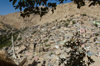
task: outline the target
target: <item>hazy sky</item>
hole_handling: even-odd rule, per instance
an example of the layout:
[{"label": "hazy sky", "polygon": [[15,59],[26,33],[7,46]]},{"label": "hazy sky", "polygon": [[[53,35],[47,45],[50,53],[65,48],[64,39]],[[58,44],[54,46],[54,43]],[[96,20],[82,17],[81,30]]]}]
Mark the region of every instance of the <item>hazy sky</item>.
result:
[{"label": "hazy sky", "polygon": [[[8,1],[10,0],[0,0],[0,15],[6,15],[10,13],[18,12],[20,10],[15,10],[13,7],[11,2]],[[67,1],[70,2],[70,0]],[[55,0],[50,0],[53,1]],[[64,3],[66,3],[65,1]]]}]

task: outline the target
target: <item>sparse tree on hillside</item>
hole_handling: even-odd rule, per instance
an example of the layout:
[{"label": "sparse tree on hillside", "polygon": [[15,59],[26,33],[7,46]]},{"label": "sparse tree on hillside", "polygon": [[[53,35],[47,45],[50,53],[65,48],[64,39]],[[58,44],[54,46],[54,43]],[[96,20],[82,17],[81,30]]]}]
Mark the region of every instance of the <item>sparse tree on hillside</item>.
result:
[{"label": "sparse tree on hillside", "polygon": [[[53,14],[55,9],[56,9],[56,5],[58,1],[60,4],[64,2],[64,1],[68,1],[66,0],[8,0],[13,3],[11,4],[13,5],[15,9],[19,9],[20,11],[24,10],[23,11],[22,13],[21,11],[21,16],[26,17],[24,16],[28,16],[33,13],[41,15],[39,16],[41,17],[47,13],[49,9],[47,8],[52,7],[52,10],[51,10]],[[93,5],[99,4],[100,6],[100,0],[72,0],[70,1],[74,1],[75,4],[77,4],[77,8],[81,8],[80,7],[85,5],[85,1],[89,1],[90,2],[89,7]],[[41,5],[44,6],[46,7],[40,7]],[[52,2],[53,2],[53,3],[52,4]]]}]

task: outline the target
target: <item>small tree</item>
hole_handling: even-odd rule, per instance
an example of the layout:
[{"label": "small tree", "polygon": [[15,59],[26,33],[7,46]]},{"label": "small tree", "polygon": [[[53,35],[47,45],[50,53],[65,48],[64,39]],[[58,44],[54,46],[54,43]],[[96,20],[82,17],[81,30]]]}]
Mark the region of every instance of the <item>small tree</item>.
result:
[{"label": "small tree", "polygon": [[[39,14],[41,17],[47,13],[49,9],[48,8],[48,7],[52,7],[52,11],[53,13],[56,8],[56,5],[58,1],[60,4],[64,2],[64,1],[68,1],[66,0],[53,0],[53,4],[52,2],[51,4],[52,0],[51,1],[49,0],[8,0],[13,3],[11,4],[13,5],[15,9],[20,9],[20,11],[22,11],[22,9],[25,11],[21,12],[21,15],[21,16],[26,17],[24,16],[29,16],[29,14],[36,13],[34,14]],[[75,4],[77,4],[77,8],[81,8],[80,7],[85,5],[85,1],[87,0],[70,0],[70,1],[74,1]],[[100,0],[88,0],[90,2],[89,7],[93,5],[99,4],[100,6]],[[40,7],[41,5],[44,6],[46,7]],[[55,1],[55,2],[54,3],[54,1]]]},{"label": "small tree", "polygon": [[[80,34],[79,33],[75,33],[77,34],[71,38],[70,41],[66,42],[64,46],[65,47],[67,48],[65,49],[70,48],[72,49],[68,52],[69,57],[65,58],[60,58],[60,60],[59,65],[63,63],[65,64],[63,65],[68,66],[87,66],[88,64],[88,66],[95,61],[89,56],[87,54],[86,49],[85,51],[84,47],[82,47],[81,41],[79,37],[80,37]],[[89,59],[87,60],[89,61],[85,61],[84,57],[85,58]],[[65,61],[67,63],[64,63]]]}]

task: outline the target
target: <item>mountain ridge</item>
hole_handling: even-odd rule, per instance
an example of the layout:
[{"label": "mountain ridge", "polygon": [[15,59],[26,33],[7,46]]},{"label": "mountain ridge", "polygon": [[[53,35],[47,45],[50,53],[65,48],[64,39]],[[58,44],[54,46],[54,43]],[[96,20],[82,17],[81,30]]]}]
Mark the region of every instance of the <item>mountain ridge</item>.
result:
[{"label": "mountain ridge", "polygon": [[57,5],[57,7],[54,13],[52,15],[52,12],[50,11],[45,15],[44,15],[41,19],[39,15],[37,15],[31,14],[30,17],[27,17],[23,19],[20,15],[20,13],[19,12],[8,14],[9,15],[0,16],[0,21],[6,23],[4,24],[8,24],[12,26],[13,26],[18,29],[32,26],[38,24],[43,24],[47,22],[51,22],[57,20],[59,20],[65,18],[65,17],[70,18],[69,15],[73,15],[84,14],[91,16],[97,19],[100,19],[99,15],[100,17],[100,11],[99,13],[100,9],[100,6],[99,5],[88,7],[87,3],[88,5],[88,1],[85,6],[84,6],[79,9],[78,10],[77,5],[72,2],[70,3]]}]

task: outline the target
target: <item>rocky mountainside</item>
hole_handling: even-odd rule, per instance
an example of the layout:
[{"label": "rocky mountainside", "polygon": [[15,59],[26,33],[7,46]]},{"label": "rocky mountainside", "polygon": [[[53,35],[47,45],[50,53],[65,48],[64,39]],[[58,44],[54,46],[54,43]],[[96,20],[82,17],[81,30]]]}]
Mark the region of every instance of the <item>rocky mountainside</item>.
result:
[{"label": "rocky mountainside", "polygon": [[61,19],[65,17],[69,18],[70,15],[83,14],[85,14],[91,16],[95,18],[100,19],[100,6],[99,5],[88,7],[88,5],[86,5],[90,3],[87,2],[87,4],[83,7],[82,7],[79,9],[77,9],[77,5],[72,2],[73,3],[63,4],[57,5],[57,7],[54,13],[52,15],[52,12],[50,11],[45,15],[43,16],[41,20],[40,21],[40,17],[41,16],[37,15],[32,14],[30,17],[26,17],[24,20],[20,15],[20,13],[14,13],[3,16],[0,16],[0,22],[2,22],[6,24],[8,24],[16,28],[23,28],[31,26],[38,24],[43,24],[49,22],[55,21],[56,20]]},{"label": "rocky mountainside", "polygon": [[[96,19],[90,16],[83,14],[78,14],[76,15],[70,15],[69,18],[66,17],[62,19],[56,20],[52,22],[48,23],[45,23],[41,25],[35,25],[29,28],[26,28],[18,33],[18,36],[16,41],[14,41],[14,46],[11,46],[3,48],[3,49],[7,51],[9,57],[14,60],[16,64],[19,64],[23,59],[27,57],[27,64],[26,62],[25,66],[35,64],[35,63],[39,66],[45,65],[46,66],[59,66],[60,63],[60,66],[65,66],[66,63],[67,65],[68,58],[71,55],[67,54],[73,49],[65,46],[69,43],[68,42],[74,43],[74,41],[77,42],[77,37],[79,40],[79,52],[82,53],[84,48],[85,52],[86,55],[84,59],[83,59],[86,63],[88,60],[87,61],[86,56],[90,57],[95,61],[95,63],[90,65],[93,66],[98,66],[98,65],[100,61],[100,29],[99,25],[94,23],[94,21],[96,22],[100,22],[98,19]],[[78,46],[73,46],[73,48],[74,48],[78,47]],[[83,54],[79,54],[80,56]],[[64,61],[61,60],[63,59]],[[73,38],[74,36],[74,40]],[[79,35],[76,35],[77,34]]]},{"label": "rocky mountainside", "polygon": [[[71,3],[67,4],[62,4],[57,6],[57,9],[56,9],[54,14],[51,13],[51,11],[44,16],[42,17],[41,22],[39,15],[32,15],[29,17],[25,19],[21,18],[19,13],[15,13],[3,16],[0,16],[0,44],[3,43],[3,44],[8,43],[9,43],[7,47],[3,47],[2,50],[6,51],[7,55],[7,57],[11,58],[17,64],[18,64],[25,58],[27,58],[27,62],[22,66],[34,66],[32,65],[39,66],[64,66],[68,65],[70,66],[71,64],[74,65],[74,63],[81,64],[80,66],[84,65],[88,66],[88,64],[91,64],[91,65],[89,66],[96,66],[100,65],[100,16],[100,6],[96,5],[97,6],[92,6],[89,8],[88,9],[87,5],[81,8],[82,9],[77,9],[75,4]],[[16,29],[17,28],[19,29]],[[94,63],[92,64],[91,63]]]}]

